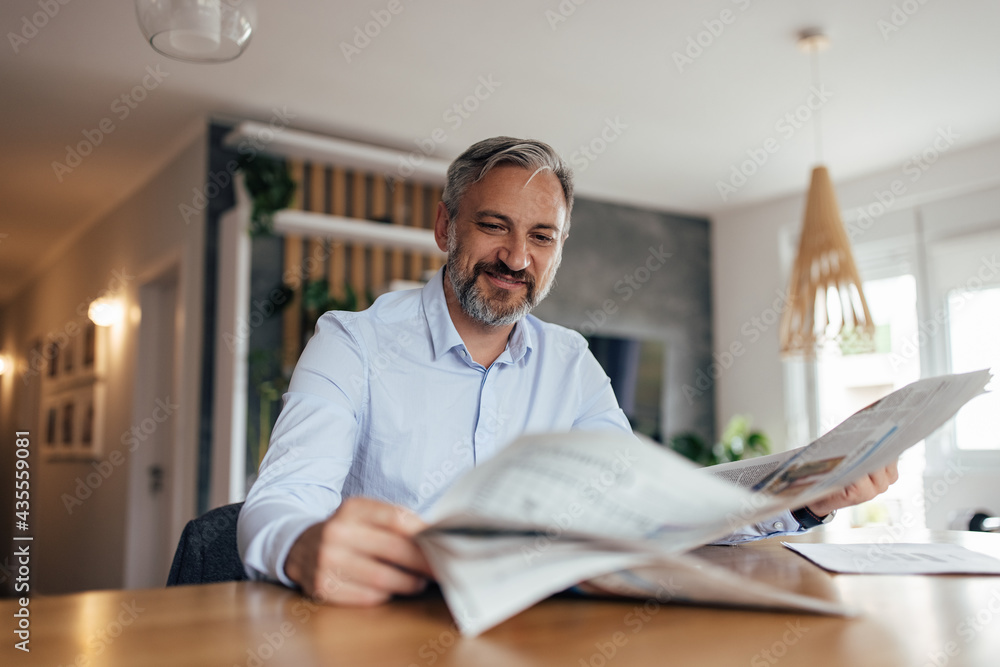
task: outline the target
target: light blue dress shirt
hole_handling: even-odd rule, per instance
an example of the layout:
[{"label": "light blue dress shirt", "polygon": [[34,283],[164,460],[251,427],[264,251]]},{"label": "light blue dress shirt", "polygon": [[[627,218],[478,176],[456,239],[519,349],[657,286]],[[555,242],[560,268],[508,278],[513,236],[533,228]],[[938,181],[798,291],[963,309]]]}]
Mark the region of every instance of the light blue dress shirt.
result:
[{"label": "light blue dress shirt", "polygon": [[[524,433],[578,429],[631,431],[605,373],[577,332],[527,316],[517,323],[503,352],[488,369],[473,360],[449,316],[444,294],[442,268],[423,289],[385,294],[364,312],[329,312],[322,316],[295,369],[257,479],[248,495],[237,526],[240,552],[249,577],[276,579],[293,586],[284,573],[284,561],[294,541],[309,526],[328,517],[346,497],[363,496],[405,506],[419,513],[427,510],[454,480]],[[774,522],[741,530],[730,539],[752,539],[775,530]],[[798,528],[789,514],[781,527]]]}]

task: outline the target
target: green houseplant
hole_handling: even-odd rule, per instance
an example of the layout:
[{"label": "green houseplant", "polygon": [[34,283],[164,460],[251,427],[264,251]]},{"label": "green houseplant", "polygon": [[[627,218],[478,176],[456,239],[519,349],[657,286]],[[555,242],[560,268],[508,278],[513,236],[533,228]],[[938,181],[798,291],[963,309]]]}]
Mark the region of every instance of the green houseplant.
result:
[{"label": "green houseplant", "polygon": [[691,432],[680,433],[670,438],[669,445],[671,449],[700,465],[707,466],[769,454],[771,450],[770,440],[762,431],[752,429],[752,421],[748,415],[735,415],[728,423],[719,442],[710,445],[698,434]]}]

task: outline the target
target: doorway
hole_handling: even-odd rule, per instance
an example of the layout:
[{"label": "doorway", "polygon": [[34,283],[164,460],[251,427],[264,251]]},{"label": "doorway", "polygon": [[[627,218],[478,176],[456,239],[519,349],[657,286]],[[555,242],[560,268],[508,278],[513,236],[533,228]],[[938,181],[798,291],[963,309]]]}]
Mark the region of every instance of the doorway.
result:
[{"label": "doorway", "polygon": [[176,412],[179,408],[179,327],[182,323],[179,299],[179,269],[176,263],[139,287],[139,304],[141,319],[138,328],[138,344],[132,419],[129,433],[122,438],[130,461],[130,476],[127,500],[126,547],[124,584],[126,588],[162,587],[165,583],[175,545],[172,529],[176,489],[174,465],[178,430]]}]

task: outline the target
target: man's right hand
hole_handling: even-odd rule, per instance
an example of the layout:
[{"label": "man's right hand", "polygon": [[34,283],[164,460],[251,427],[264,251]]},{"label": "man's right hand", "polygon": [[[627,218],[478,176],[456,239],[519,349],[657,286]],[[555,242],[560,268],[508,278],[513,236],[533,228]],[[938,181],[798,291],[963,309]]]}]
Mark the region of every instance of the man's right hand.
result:
[{"label": "man's right hand", "polygon": [[412,537],[427,525],[415,514],[404,508],[368,498],[350,498],[345,500],[331,517],[308,528],[298,537],[290,550],[284,566],[286,575],[301,587],[306,595],[330,604],[369,606],[385,602],[394,594],[414,594],[423,589],[432,575],[428,564]]}]

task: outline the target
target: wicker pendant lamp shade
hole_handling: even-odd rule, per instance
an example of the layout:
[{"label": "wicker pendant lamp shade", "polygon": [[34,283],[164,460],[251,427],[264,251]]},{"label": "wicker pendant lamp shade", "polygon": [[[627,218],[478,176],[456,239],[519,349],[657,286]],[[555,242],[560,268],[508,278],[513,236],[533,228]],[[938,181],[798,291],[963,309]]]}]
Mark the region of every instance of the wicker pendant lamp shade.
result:
[{"label": "wicker pendant lamp shade", "polygon": [[[797,255],[792,269],[787,304],[782,316],[780,328],[781,354],[813,356],[817,348],[829,337],[837,337],[846,329],[871,337],[875,330],[837,202],[830,176],[824,165],[813,168]],[[830,318],[830,306],[840,310],[839,320]],[[834,295],[838,304],[829,304],[828,299]],[[840,325],[836,332],[830,332],[830,325]]]},{"label": "wicker pendant lamp shade", "polygon": [[[826,341],[839,339],[845,332],[861,337],[862,341],[871,342],[874,332],[874,327],[829,174],[825,165],[813,168],[797,255],[792,269],[786,306],[782,315],[779,334],[781,355],[812,358]],[[818,30],[807,30],[800,33],[799,48],[813,57],[813,86],[820,86],[818,52],[829,47],[830,40]],[[817,159],[821,161],[822,146],[819,109],[815,121]]]}]

